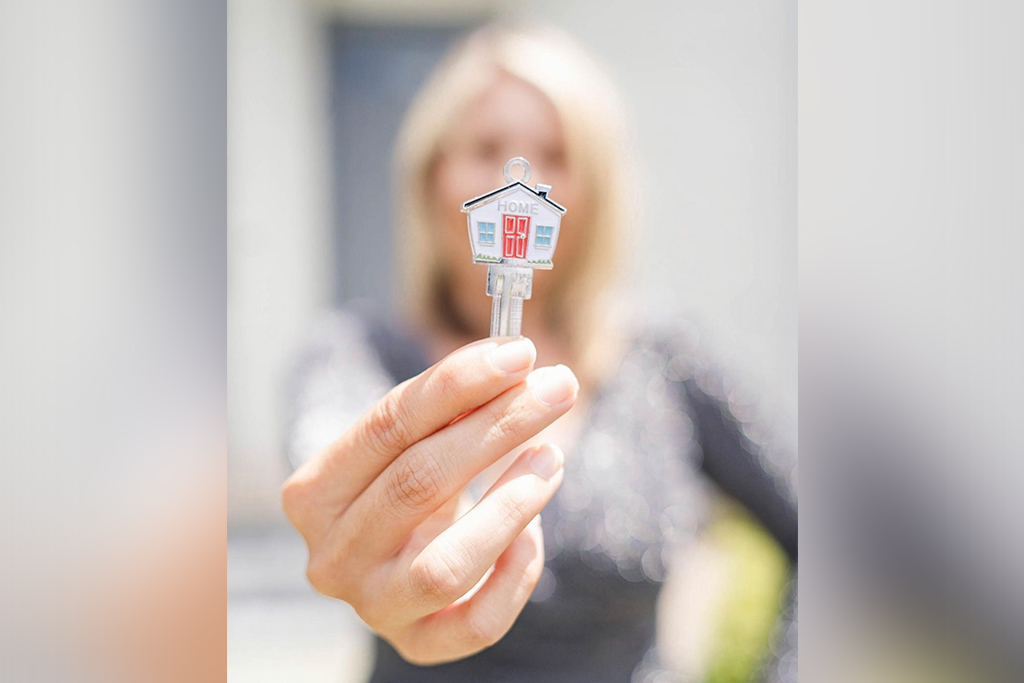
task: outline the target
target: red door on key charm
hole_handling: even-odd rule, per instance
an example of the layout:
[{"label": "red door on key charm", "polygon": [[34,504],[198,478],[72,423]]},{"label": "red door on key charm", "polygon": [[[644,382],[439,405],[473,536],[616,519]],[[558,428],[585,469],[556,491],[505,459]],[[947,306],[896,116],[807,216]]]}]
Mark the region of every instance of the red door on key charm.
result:
[{"label": "red door on key charm", "polygon": [[530,222],[530,216],[503,215],[503,257],[525,259]]}]

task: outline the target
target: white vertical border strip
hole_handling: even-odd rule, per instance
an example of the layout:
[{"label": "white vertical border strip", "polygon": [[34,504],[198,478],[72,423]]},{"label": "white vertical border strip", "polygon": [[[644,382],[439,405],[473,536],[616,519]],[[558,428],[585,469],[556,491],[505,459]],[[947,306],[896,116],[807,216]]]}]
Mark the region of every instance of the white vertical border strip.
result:
[{"label": "white vertical border strip", "polygon": [[232,0],[228,3],[229,17],[228,50],[228,227],[229,463],[233,512],[258,510],[276,514],[277,489],[284,474],[285,462],[280,453],[283,385],[290,362],[317,311],[329,305],[331,287],[329,185],[331,179],[328,138],[326,26],[304,1]]}]

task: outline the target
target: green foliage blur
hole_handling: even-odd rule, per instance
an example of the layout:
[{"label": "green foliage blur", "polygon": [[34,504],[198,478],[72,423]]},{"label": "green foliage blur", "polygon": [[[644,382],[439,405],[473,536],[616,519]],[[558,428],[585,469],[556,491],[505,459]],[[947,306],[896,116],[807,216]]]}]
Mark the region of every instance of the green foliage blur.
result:
[{"label": "green foliage blur", "polygon": [[708,662],[707,682],[712,683],[746,683],[754,679],[769,652],[769,638],[780,614],[790,564],[783,551],[769,534],[746,514],[737,508],[730,508],[725,515],[713,523],[709,531],[710,541],[725,560],[729,586],[716,619],[714,643]]}]

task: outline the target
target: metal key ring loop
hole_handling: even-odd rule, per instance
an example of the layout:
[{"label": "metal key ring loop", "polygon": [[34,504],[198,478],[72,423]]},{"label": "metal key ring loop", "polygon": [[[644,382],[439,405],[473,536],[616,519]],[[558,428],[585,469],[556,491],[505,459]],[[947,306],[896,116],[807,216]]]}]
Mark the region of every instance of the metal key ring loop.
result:
[{"label": "metal key ring loop", "polygon": [[511,173],[511,169],[517,165],[523,168],[523,177],[517,182],[527,183],[531,177],[532,171],[530,164],[524,157],[513,157],[505,164],[503,173],[506,182],[511,183],[516,182]]}]

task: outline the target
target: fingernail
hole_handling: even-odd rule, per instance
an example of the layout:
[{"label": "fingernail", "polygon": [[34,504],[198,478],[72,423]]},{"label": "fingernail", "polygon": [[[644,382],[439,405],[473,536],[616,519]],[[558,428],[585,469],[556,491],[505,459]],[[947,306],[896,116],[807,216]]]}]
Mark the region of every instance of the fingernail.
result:
[{"label": "fingernail", "polygon": [[498,369],[507,374],[512,374],[520,372],[528,368],[534,361],[536,357],[536,350],[532,341],[524,337],[502,344],[491,351],[490,357],[492,362]]},{"label": "fingernail", "polygon": [[540,401],[551,407],[557,406],[575,396],[580,386],[575,376],[569,368],[563,365],[558,365],[553,367],[542,368],[531,374],[529,380],[533,387],[535,395]]},{"label": "fingernail", "polygon": [[550,444],[545,444],[538,449],[529,459],[529,466],[532,471],[539,476],[545,479],[550,479],[558,472],[562,465],[563,459],[563,455],[560,449]]}]

